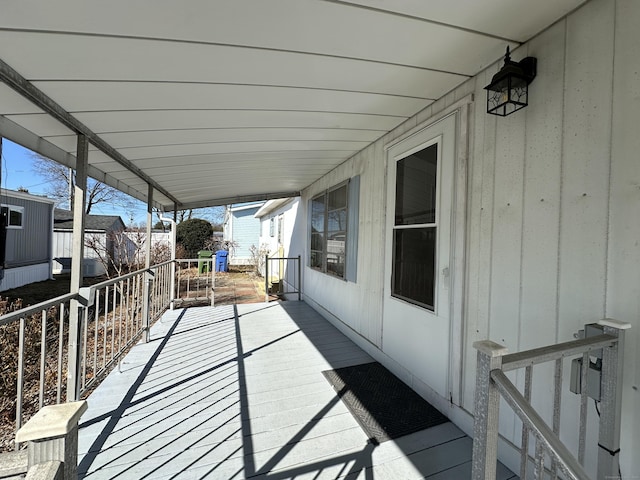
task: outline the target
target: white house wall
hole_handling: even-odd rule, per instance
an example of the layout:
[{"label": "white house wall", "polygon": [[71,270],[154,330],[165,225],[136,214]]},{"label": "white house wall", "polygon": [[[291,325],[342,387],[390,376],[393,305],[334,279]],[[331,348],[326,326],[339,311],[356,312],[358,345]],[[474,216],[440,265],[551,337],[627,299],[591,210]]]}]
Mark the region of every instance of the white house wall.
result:
[{"label": "white house wall", "polygon": [[[477,340],[491,339],[517,351],[568,340],[585,324],[609,317],[633,324],[627,335],[623,389],[622,472],[640,473],[640,460],[634,452],[640,451],[640,276],[640,136],[636,130],[640,120],[640,2],[633,0],[593,0],[512,53],[515,60],[531,55],[538,58],[538,75],[530,87],[530,106],[504,119],[485,114],[485,86],[501,65],[502,61],[446,96],[306,189],[301,202],[306,215],[307,201],[321,191],[355,175],[361,175],[357,283],[343,282],[305,267],[305,297],[328,317],[343,323],[343,330],[384,350],[382,320],[385,210],[385,145],[473,92],[475,100],[471,109],[467,186],[466,245],[464,253],[466,272],[463,288],[463,342],[461,411],[473,412],[476,354],[471,345]],[[551,368],[536,369],[533,404],[548,417],[552,410]],[[576,443],[578,397],[563,390],[563,439],[572,446]],[[519,444],[519,424],[503,405],[500,433],[514,444]],[[588,467],[592,470],[598,445],[593,436],[588,441]],[[590,423],[596,423],[595,409],[590,408]]]}]

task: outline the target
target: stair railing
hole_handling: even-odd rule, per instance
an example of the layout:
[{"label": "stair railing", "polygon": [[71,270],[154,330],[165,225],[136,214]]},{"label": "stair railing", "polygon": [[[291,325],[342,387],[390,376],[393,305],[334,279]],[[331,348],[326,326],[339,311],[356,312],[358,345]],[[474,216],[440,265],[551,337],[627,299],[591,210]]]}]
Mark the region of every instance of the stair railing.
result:
[{"label": "stair railing", "polygon": [[[597,479],[618,478],[619,473],[622,373],[624,349],[624,331],[630,328],[630,324],[606,318],[597,324],[602,333],[572,341],[516,353],[508,354],[506,347],[488,340],[473,343],[477,353],[477,365],[472,472],[473,480],[494,480],[496,476],[499,406],[501,395],[522,422],[520,478],[526,479],[529,462],[529,441],[531,434],[535,438],[534,479],[543,479],[548,472],[552,479],[558,478],[559,470],[567,479],[590,480],[584,468],[588,395],[590,391],[587,383],[591,354],[601,356],[600,391],[601,411],[599,425]],[[560,439],[560,411],[563,380],[563,360],[582,355],[582,360],[579,378],[581,401],[579,424],[579,442],[577,459]],[[552,426],[548,425],[531,404],[533,365],[555,361],[553,413]],[[504,372],[525,368],[524,394],[508,379]],[[545,470],[547,456],[550,460],[550,472]]]}]

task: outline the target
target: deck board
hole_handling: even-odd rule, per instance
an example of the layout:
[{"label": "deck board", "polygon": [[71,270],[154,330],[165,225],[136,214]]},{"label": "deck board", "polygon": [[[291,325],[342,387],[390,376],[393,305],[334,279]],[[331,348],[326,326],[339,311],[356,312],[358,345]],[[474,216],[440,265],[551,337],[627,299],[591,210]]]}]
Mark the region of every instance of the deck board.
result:
[{"label": "deck board", "polygon": [[374,446],[322,375],[321,371],[374,361],[303,302],[278,303],[195,308],[167,312],[152,330],[150,343],[137,345],[120,365],[88,398],[89,408],[82,419],[79,434],[79,477],[88,479],[243,478],[346,478],[350,479],[447,478],[446,472],[467,472],[471,453],[471,441],[451,422]]}]

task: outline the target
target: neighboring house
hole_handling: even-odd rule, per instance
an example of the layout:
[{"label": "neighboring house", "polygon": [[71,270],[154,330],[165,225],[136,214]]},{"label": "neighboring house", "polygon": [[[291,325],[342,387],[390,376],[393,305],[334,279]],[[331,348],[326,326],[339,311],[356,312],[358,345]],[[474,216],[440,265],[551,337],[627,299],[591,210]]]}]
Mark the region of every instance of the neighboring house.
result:
[{"label": "neighboring house", "polygon": [[43,197],[32,195],[27,193],[1,189],[0,194],[2,225],[0,232],[0,291],[7,290],[32,283],[49,279],[51,274],[52,252],[52,230],[54,201]]},{"label": "neighboring house", "polygon": [[260,235],[260,220],[255,217],[256,212],[263,206],[265,202],[253,202],[255,203],[239,204],[230,205],[226,207],[224,226],[224,240],[232,243],[233,246],[230,253],[229,264],[234,265],[247,265],[251,263],[252,256],[250,250],[252,246],[258,247]]},{"label": "neighboring house", "polygon": [[[284,259],[299,257],[304,258],[305,245],[303,241],[304,223],[298,215],[300,203],[299,197],[269,200],[254,214],[260,221],[259,254],[264,258],[267,254],[272,260],[269,261],[268,269],[269,282],[280,282],[284,291],[295,291],[296,287],[295,283],[301,281],[298,277],[298,263]],[[261,258],[256,266],[262,276],[267,274],[264,262]],[[275,258],[279,258],[282,260],[273,260]]]},{"label": "neighboring house", "polygon": [[260,230],[258,244],[261,249],[267,249],[270,256],[278,256],[282,257],[302,255],[304,251],[304,244],[299,241],[299,235],[294,234],[299,231],[304,231],[304,227],[297,216],[300,202],[300,197],[268,200],[255,214],[254,216],[260,220]]},{"label": "neighboring house", "polygon": [[[125,224],[119,216],[109,215],[86,215],[85,220],[85,242],[83,267],[85,276],[89,277],[102,275],[106,273],[105,264],[109,264],[109,257],[128,264],[135,254],[135,246],[129,238],[120,234],[125,231]],[[69,273],[72,254],[73,216],[71,211],[56,209],[53,230],[53,274]]]}]

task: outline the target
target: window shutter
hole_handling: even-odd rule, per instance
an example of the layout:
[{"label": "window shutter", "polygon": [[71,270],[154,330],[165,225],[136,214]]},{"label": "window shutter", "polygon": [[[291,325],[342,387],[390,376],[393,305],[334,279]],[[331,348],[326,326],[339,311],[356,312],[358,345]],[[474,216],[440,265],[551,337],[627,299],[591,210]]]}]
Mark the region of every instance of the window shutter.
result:
[{"label": "window shutter", "polygon": [[353,282],[357,282],[357,265],[358,243],[359,207],[360,175],[350,178],[348,189],[348,210],[347,233],[346,260],[346,269],[345,280]]}]

